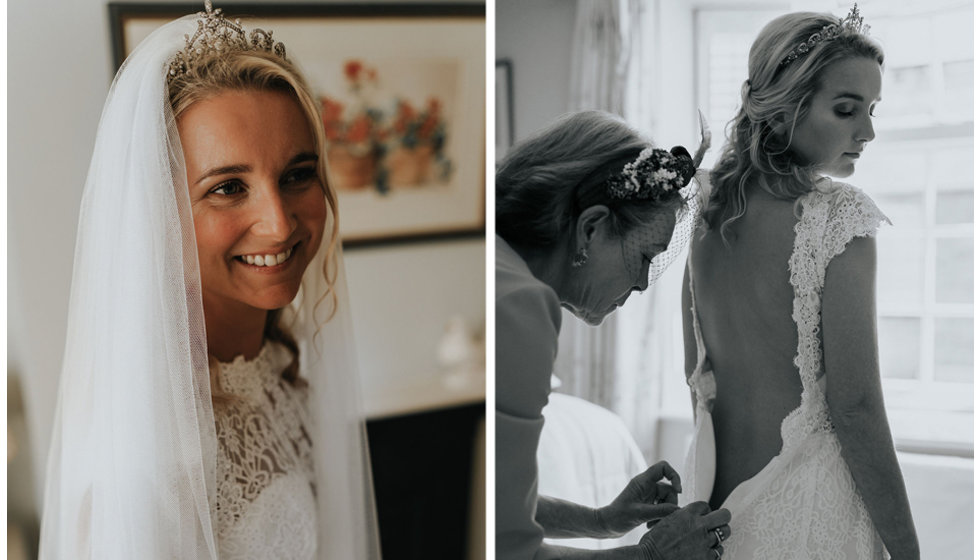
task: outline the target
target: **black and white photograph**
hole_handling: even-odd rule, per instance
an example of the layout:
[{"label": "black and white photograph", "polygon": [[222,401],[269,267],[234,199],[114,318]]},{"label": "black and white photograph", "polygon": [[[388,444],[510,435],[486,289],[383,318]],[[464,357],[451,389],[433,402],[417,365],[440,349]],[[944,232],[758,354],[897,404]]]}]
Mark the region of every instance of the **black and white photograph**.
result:
[{"label": "black and white photograph", "polygon": [[495,541],[497,558],[767,558],[953,558],[973,556],[974,6],[966,1],[577,1],[496,1],[496,58],[511,65],[515,143],[496,158],[495,213]]}]

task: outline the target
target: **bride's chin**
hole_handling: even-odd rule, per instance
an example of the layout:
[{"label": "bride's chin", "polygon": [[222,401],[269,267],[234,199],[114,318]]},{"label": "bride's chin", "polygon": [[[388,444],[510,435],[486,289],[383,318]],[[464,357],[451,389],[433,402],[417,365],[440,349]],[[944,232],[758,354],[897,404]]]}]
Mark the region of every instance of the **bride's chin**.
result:
[{"label": "bride's chin", "polygon": [[819,170],[818,177],[823,175],[839,179],[848,178],[854,174],[856,167],[853,162],[849,162],[833,168],[828,168]]}]

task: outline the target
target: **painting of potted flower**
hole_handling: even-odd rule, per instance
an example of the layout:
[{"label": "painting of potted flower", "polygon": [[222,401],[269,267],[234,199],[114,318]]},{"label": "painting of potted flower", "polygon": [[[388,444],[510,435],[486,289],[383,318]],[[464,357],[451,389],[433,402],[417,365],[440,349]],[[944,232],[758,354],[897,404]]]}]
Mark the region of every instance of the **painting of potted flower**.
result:
[{"label": "painting of potted flower", "polygon": [[373,68],[367,67],[359,60],[349,60],[343,65],[347,91],[343,100],[324,95],[320,97],[323,123],[328,144],[327,155],[330,178],[335,188],[345,190],[363,189],[375,185],[386,185],[381,164],[386,148],[387,134],[385,113],[377,104],[377,73]]},{"label": "painting of potted flower", "polygon": [[331,181],[337,189],[351,191],[373,189],[384,196],[393,188],[417,187],[448,182],[454,167],[445,153],[449,126],[445,114],[445,104],[439,95],[419,95],[417,83],[414,97],[398,91],[404,79],[411,78],[419,83],[423,76],[403,75],[395,84],[389,83],[382,89],[377,68],[359,59],[349,59],[343,62],[343,85],[338,92],[321,96],[323,123],[328,144],[327,155]]},{"label": "painting of potted flower", "polygon": [[438,98],[430,97],[422,110],[416,109],[408,100],[399,98],[396,102],[396,108],[390,131],[390,146],[385,161],[389,182],[392,187],[416,186],[436,182],[445,182],[450,176],[452,169],[451,163],[444,154],[447,130],[446,122],[441,109],[442,104]]}]

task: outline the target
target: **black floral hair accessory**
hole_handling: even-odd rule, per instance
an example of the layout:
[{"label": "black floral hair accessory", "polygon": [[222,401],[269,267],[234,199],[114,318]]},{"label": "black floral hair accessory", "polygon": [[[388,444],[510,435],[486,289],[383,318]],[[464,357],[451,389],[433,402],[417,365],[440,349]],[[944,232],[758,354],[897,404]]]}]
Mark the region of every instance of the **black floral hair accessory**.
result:
[{"label": "black floral hair accessory", "polygon": [[606,183],[607,194],[613,199],[626,200],[642,200],[659,201],[671,198],[691,181],[695,172],[695,166],[692,158],[686,149],[681,146],[677,146],[668,151],[649,147],[643,150],[635,160],[625,165],[621,172],[609,178]]}]

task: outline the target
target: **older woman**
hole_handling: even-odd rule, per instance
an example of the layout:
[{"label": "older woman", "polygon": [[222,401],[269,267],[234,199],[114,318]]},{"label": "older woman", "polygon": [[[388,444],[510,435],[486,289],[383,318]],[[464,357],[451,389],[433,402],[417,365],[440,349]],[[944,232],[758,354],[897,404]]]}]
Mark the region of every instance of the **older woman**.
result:
[{"label": "older woman", "polygon": [[[574,558],[717,559],[723,554],[721,543],[730,534],[727,510],[712,511],[701,501],[678,510],[676,495],[681,489],[680,478],[668,464],[660,462],[632,480],[612,504],[596,509],[537,495],[535,452],[544,420],[540,413],[547,402],[563,307],[590,324],[597,325],[636,291],[642,291],[687,236],[673,235],[678,216],[688,215],[682,189],[691,180],[697,164],[682,147],[669,152],[654,150],[620,119],[600,111],[570,114],[514,148],[498,170],[496,180],[497,245],[496,252],[496,489],[497,558],[505,559]],[[637,545],[604,551],[589,551],[543,545],[543,537],[617,537],[646,522],[653,525]]]}]

